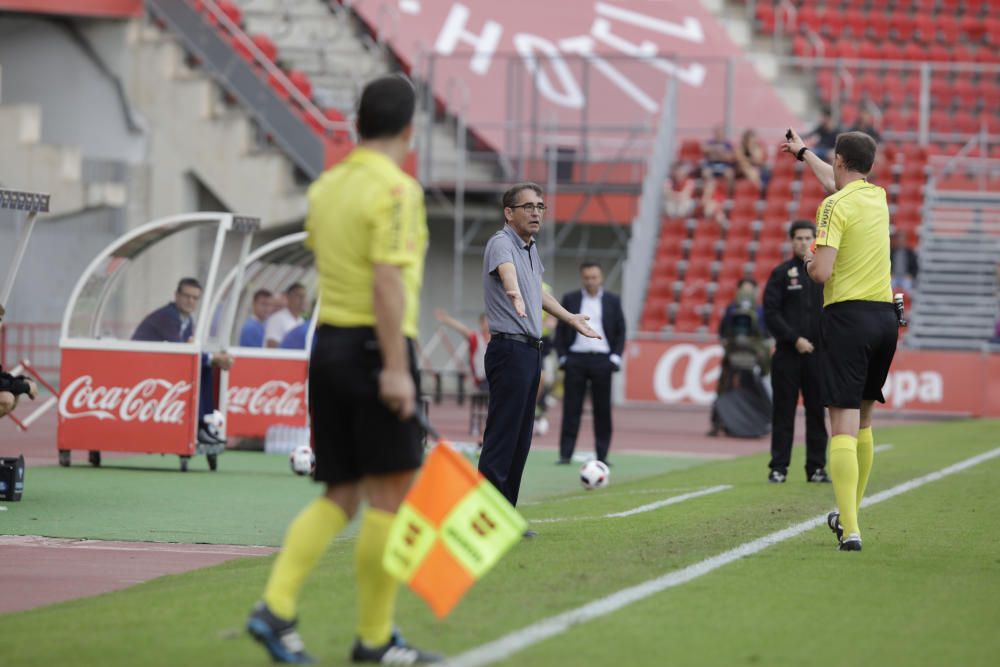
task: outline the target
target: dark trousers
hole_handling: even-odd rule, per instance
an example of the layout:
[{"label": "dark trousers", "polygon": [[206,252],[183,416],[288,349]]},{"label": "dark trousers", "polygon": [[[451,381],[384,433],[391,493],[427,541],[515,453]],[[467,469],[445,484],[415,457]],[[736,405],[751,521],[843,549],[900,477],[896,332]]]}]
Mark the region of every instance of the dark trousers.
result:
[{"label": "dark trousers", "polygon": [[541,357],[538,349],[519,341],[493,338],[488,345],[485,358],[485,368],[489,386],[489,403],[478,470],[505,496],[512,505],[516,505],[521,479],[530,448],[533,430],[535,401],[541,372]]},{"label": "dark trousers", "polygon": [[203,418],[215,409],[215,377],[214,370],[209,363],[201,365],[200,379],[200,383],[198,424],[199,428],[203,425]]},{"label": "dark trousers", "polygon": [[565,367],[563,413],[560,441],[560,459],[570,459],[574,451],[579,430],[584,399],[589,383],[593,413],[596,456],[600,460],[606,462],[610,445],[612,431],[611,390],[613,367],[608,354],[571,353],[567,355]]},{"label": "dark trousers", "polygon": [[772,432],[770,469],[786,472],[790,463],[794,431],[794,425],[799,393],[801,391],[806,412],[806,475],[811,475],[815,470],[825,467],[828,435],[825,422],[821,391],[819,350],[809,354],[799,354],[795,349],[777,348],[773,358],[771,377],[773,393]]}]

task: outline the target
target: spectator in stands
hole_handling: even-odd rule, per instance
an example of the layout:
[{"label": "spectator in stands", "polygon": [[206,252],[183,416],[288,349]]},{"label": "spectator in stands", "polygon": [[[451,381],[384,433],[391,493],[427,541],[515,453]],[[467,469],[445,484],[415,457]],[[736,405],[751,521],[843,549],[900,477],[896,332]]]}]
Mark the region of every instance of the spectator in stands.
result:
[{"label": "spectator in stands", "polygon": [[[154,311],[145,317],[133,333],[132,340],[140,341],[182,343],[192,342],[194,327],[193,315],[202,296],[202,287],[196,278],[187,277],[180,280],[175,291],[174,301]],[[234,359],[225,352],[202,353],[199,405],[199,420],[198,439],[200,443],[212,445],[225,443],[209,421],[214,405],[214,386],[212,368],[230,369]]]},{"label": "spectator in stands", "polygon": [[811,148],[812,152],[825,161],[827,161],[835,146],[837,136],[842,130],[834,120],[831,110],[825,107],[822,111],[820,123],[810,132],[802,138],[807,140],[816,137],[816,141]]},{"label": "spectator in stands", "polygon": [[858,131],[867,134],[873,138],[877,143],[881,143],[881,134],[876,128],[873,113],[867,107],[862,107],[859,111],[855,125],[851,129],[851,131]]},{"label": "spectator in stands", "polygon": [[295,282],[284,291],[286,305],[268,318],[265,328],[265,346],[269,348],[277,348],[287,333],[301,323],[306,297],[305,287],[300,283]]},{"label": "spectator in stands", "polygon": [[672,166],[670,175],[663,188],[663,209],[666,216],[672,218],[685,218],[691,215],[695,206],[694,194],[695,182],[691,175],[691,168],[685,161],[677,161]]},{"label": "spectator in stands", "polygon": [[770,171],[767,165],[767,151],[753,129],[748,128],[742,133],[739,149],[735,152],[736,163],[739,169],[740,175],[746,178],[762,191],[766,190],[770,177]]},{"label": "spectator in stands", "polygon": [[725,129],[721,126],[716,126],[713,130],[713,136],[703,144],[704,161],[702,171],[703,178],[706,182],[711,179],[724,178],[727,187],[731,184],[735,176],[736,156],[732,143],[725,136]]},{"label": "spectator in stands", "polygon": [[725,218],[724,205],[736,173],[736,154],[731,143],[725,136],[725,129],[721,126],[716,126],[713,130],[713,135],[703,146],[703,154],[704,158],[701,172],[703,181],[702,198],[703,215],[722,224]]},{"label": "spectator in stands", "polygon": [[268,289],[258,289],[253,296],[251,316],[247,318],[241,330],[239,341],[239,347],[264,347],[265,322],[274,310],[274,302],[273,295]]},{"label": "spectator in stands", "polygon": [[[24,376],[14,376],[8,373],[3,372],[0,366],[0,418],[4,417],[16,408],[20,396],[27,395],[33,400],[37,397],[37,388],[34,382]],[[5,313],[4,307],[0,304],[0,326],[2,326],[2,320]]]},{"label": "spectator in stands", "polygon": [[487,391],[488,387],[486,379],[485,366],[485,358],[486,348],[490,338],[490,334],[486,314],[482,313],[479,317],[478,329],[474,330],[468,327],[461,322],[453,318],[444,309],[436,309],[434,315],[438,322],[458,332],[467,342],[469,358],[469,367],[475,388],[480,391]]},{"label": "spectator in stands", "polygon": [[908,291],[914,287],[919,269],[917,254],[907,243],[907,239],[904,230],[895,229],[890,236],[890,256],[892,283],[893,289],[902,289]]}]

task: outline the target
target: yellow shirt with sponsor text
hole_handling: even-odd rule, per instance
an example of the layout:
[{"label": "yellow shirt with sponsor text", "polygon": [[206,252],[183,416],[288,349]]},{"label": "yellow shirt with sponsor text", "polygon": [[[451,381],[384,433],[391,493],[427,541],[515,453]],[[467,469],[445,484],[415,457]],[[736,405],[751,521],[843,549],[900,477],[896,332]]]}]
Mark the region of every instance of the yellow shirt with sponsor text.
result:
[{"label": "yellow shirt with sponsor text", "polygon": [[341,327],[374,326],[373,287],[375,263],[400,266],[406,301],[401,333],[415,339],[418,334],[419,305],[428,235],[423,190],[419,183],[403,171],[386,155],[358,146],[339,164],[326,172],[310,186],[308,193],[309,209],[305,225],[307,236],[305,245],[315,253],[320,297],[319,322]]},{"label": "yellow shirt with sponsor text", "polygon": [[850,183],[824,200],[817,212],[816,222],[817,228],[816,247],[827,246],[838,250],[831,277],[824,285],[824,307],[839,302],[856,300],[882,302],[892,302],[889,236],[889,213],[885,189],[862,180]]}]

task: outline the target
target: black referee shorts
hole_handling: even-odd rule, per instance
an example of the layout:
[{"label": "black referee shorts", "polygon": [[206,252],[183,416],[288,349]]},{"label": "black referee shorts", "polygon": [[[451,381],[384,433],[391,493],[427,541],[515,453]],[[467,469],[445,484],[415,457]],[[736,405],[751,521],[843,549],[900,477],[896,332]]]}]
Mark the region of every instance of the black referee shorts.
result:
[{"label": "black referee shorts", "polygon": [[821,323],[821,376],[824,405],[828,407],[858,409],[862,401],[873,400],[885,403],[882,392],[897,345],[898,327],[894,304],[869,301],[848,301],[834,304],[824,308]]},{"label": "black referee shorts", "polygon": [[[313,446],[316,457],[315,480],[334,484],[357,481],[366,476],[416,470],[421,465],[423,453],[423,432],[415,420],[402,421],[383,404],[378,395],[378,376],[383,366],[374,330],[370,327],[344,328],[322,325],[316,331],[314,348],[311,354],[309,372],[310,411]],[[420,388],[413,343],[408,340],[410,367],[419,398]]]}]

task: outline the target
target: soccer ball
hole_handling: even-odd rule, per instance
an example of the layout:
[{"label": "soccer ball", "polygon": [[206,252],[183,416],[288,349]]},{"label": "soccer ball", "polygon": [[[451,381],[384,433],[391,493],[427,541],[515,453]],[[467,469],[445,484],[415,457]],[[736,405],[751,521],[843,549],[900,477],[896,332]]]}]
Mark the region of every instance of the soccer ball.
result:
[{"label": "soccer ball", "polygon": [[585,489],[589,490],[603,487],[607,485],[609,481],[610,473],[609,467],[604,463],[595,459],[587,462],[580,468],[580,477],[581,483]]},{"label": "soccer ball", "polygon": [[291,470],[298,475],[310,475],[314,471],[316,462],[314,453],[312,449],[309,445],[300,445],[291,452],[289,457]]}]

